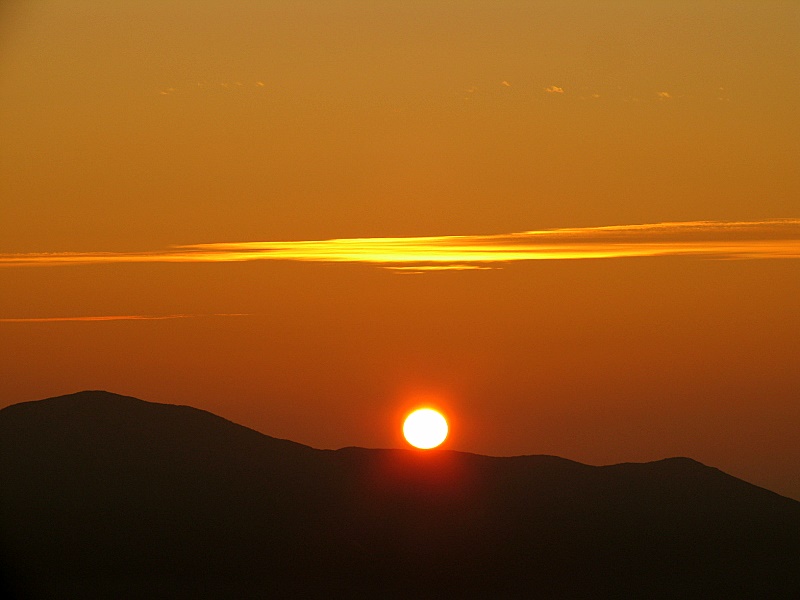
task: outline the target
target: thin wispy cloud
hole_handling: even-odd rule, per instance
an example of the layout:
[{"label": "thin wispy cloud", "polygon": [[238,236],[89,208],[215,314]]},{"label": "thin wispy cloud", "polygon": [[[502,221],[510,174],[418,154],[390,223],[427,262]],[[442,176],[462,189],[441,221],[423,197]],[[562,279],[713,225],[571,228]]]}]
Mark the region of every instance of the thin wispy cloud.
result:
[{"label": "thin wispy cloud", "polygon": [[192,83],[184,81],[175,83],[175,85],[159,90],[158,93],[163,96],[179,95],[190,95],[200,93],[210,93],[216,91],[231,92],[235,90],[242,92],[249,90],[253,91],[252,88],[265,88],[265,82],[260,80],[253,82],[246,82],[238,81],[221,81],[217,82],[199,81]]},{"label": "thin wispy cloud", "polygon": [[420,274],[433,271],[452,271],[475,270],[490,270],[500,268],[492,266],[461,264],[447,264],[443,265],[415,265],[393,266],[384,266],[384,268],[400,274]]},{"label": "thin wispy cloud", "polygon": [[539,230],[504,234],[379,238],[351,238],[307,241],[279,241],[216,243],[175,246],[160,251],[119,253],[105,252],[10,254],[0,255],[0,267],[53,266],[82,264],[231,262],[272,260],[339,263],[369,263],[385,267],[418,266],[426,265],[461,270],[478,266],[498,266],[504,263],[537,260],[588,259],[634,257],[685,256],[724,259],[800,259],[800,219],[774,219],[759,221],[736,222],[702,221]]},{"label": "thin wispy cloud", "polygon": [[12,318],[0,318],[0,323],[43,323],[66,322],[94,322],[117,321],[148,321],[192,318],[214,316],[214,317],[241,316],[249,316],[244,313],[220,313],[209,315],[178,314],[164,315],[108,315],[94,316],[48,317]]}]

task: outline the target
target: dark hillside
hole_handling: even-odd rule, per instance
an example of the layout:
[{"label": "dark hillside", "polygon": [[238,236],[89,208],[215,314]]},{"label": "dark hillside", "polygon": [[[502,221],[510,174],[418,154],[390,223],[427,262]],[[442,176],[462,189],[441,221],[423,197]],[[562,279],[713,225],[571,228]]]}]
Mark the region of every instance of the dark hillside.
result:
[{"label": "dark hillside", "polygon": [[83,393],[15,405],[0,411],[0,548],[6,585],[23,597],[268,597],[272,595],[315,597],[795,597],[800,591],[800,504],[683,457],[649,463],[593,467],[550,456],[498,458],[446,451],[369,450],[357,448],[323,451],[266,436],[195,408],[150,403],[104,392]]}]

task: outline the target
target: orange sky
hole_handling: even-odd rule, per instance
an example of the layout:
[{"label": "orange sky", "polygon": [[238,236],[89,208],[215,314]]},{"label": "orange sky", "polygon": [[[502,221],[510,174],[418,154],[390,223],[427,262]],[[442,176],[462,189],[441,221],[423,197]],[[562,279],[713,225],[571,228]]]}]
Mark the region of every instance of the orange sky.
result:
[{"label": "orange sky", "polygon": [[799,500],[800,354],[800,118],[800,5],[795,2],[589,2],[405,1],[275,2],[45,0],[2,3],[0,23],[0,406],[85,389],[105,389],[154,401],[191,404],[273,435],[319,447],[398,446],[402,412],[423,401],[439,404],[451,417],[450,448],[497,455],[546,453],[598,464],[686,455]]}]

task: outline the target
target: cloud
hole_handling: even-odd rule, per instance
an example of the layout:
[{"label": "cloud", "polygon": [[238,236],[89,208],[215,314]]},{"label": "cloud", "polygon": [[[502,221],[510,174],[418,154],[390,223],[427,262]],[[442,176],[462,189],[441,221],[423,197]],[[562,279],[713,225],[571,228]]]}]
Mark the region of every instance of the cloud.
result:
[{"label": "cloud", "polygon": [[504,80],[504,81],[501,82],[501,86],[502,85],[506,87],[510,87],[512,85],[509,82]]},{"label": "cloud", "polygon": [[658,98],[662,100],[671,99],[672,95],[665,91],[661,91],[657,93]]},{"label": "cloud", "polygon": [[56,317],[9,318],[0,318],[0,323],[41,323],[64,322],[93,322],[116,321],[166,320],[173,319],[193,318],[207,316],[248,316],[243,313],[218,313],[220,314],[206,315],[176,314],[170,315],[153,316],[149,315],[114,315],[92,316]]},{"label": "cloud", "polygon": [[548,86],[550,87],[545,88],[545,91],[552,94],[553,93],[563,94],[564,93],[564,89],[560,87],[554,85]]},{"label": "cloud", "polygon": [[772,220],[734,222],[702,221],[555,229],[488,235],[461,235],[383,238],[350,238],[323,240],[214,243],[174,246],[160,251],[120,253],[107,252],[0,254],[0,267],[52,266],[81,264],[238,262],[271,260],[338,263],[369,263],[384,267],[418,266],[426,265],[456,269],[472,266],[494,266],[517,261],[673,256],[736,259],[777,258],[800,259],[800,219],[770,219]]},{"label": "cloud", "polygon": [[402,274],[420,274],[432,271],[453,271],[476,270],[492,270],[500,268],[494,266],[455,264],[447,264],[443,265],[416,265],[394,266],[384,266],[384,268]]}]

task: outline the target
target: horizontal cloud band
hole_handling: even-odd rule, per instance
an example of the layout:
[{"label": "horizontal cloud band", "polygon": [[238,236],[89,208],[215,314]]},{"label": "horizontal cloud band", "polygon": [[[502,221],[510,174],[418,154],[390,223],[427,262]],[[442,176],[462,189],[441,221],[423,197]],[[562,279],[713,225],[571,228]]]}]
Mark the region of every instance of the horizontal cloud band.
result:
[{"label": "horizontal cloud band", "polygon": [[703,221],[577,228],[567,228],[492,235],[336,239],[313,241],[289,241],[218,243],[175,246],[161,251],[118,253],[105,252],[12,254],[0,254],[0,266],[51,266],[73,264],[216,262],[265,260],[370,263],[392,268],[418,266],[417,270],[468,269],[514,261],[669,256],[693,256],[734,259],[779,258],[800,258],[800,219],[773,219],[764,221],[734,222]]}]

